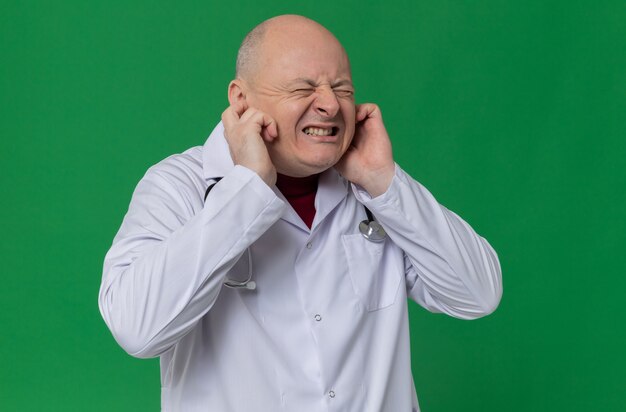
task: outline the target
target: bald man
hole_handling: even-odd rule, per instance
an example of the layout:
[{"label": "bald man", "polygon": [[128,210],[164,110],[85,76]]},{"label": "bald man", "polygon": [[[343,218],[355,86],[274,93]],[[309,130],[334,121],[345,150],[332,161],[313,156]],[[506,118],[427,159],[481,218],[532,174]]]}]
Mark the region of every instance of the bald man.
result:
[{"label": "bald man", "polygon": [[118,343],[134,357],[161,357],[162,411],[419,411],[411,373],[407,297],[429,310],[469,320],[490,314],[497,306],[502,293],[500,267],[495,252],[468,224],[436,202],[432,195],[394,162],[390,143],[379,108],[373,104],[355,105],[349,59],[339,41],[321,25],[304,17],[288,15],[264,21],[247,35],[238,53],[236,78],[228,85],[229,106],[204,145],[172,156],[152,167],[138,184],[121,227],[107,255],[99,298],[100,311]]}]

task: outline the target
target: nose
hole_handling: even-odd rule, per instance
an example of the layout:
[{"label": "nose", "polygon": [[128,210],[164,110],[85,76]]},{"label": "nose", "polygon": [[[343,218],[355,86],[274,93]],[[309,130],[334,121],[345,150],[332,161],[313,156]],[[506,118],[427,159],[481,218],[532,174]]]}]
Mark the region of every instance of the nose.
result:
[{"label": "nose", "polygon": [[319,88],[316,92],[316,98],[314,102],[314,108],[315,112],[325,118],[334,118],[337,114],[339,110],[339,103],[335,94],[332,89],[323,87],[325,88]]}]

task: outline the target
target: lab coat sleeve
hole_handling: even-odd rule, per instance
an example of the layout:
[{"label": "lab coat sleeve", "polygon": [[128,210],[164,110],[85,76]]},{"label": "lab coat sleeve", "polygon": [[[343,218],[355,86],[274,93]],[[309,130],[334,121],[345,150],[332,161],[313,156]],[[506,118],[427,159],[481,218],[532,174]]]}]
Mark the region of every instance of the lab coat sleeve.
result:
[{"label": "lab coat sleeve", "polygon": [[353,185],[353,190],[358,200],[371,210],[390,238],[405,254],[406,283],[409,296],[422,306],[433,312],[441,312],[463,319],[473,319],[490,314],[499,304],[502,293],[501,269],[496,253],[486,240],[475,233],[473,229],[457,215],[439,204],[428,190],[412,178],[396,165],[395,175],[387,192],[373,199],[360,187]]},{"label": "lab coat sleeve", "polygon": [[99,306],[102,316],[118,342],[129,354],[138,357],[156,357],[171,347],[182,337],[211,309],[222,287],[225,275],[247,248],[281,217],[285,204],[255,173],[241,166],[235,166],[213,189],[204,205],[201,197],[206,187],[198,187],[202,182],[180,158],[169,159],[150,169],[137,186],[122,225],[105,259],[103,276],[99,297]]}]

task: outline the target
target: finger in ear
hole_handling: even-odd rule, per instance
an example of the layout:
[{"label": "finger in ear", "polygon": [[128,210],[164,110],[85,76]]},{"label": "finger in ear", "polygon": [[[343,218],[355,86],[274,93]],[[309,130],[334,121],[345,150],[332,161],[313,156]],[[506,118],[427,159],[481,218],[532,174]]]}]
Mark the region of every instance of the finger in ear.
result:
[{"label": "finger in ear", "polygon": [[264,140],[268,142],[272,142],[278,136],[276,122],[272,120],[266,125],[266,126],[262,128],[262,136]]},{"label": "finger in ear", "polygon": [[369,111],[368,105],[364,104],[357,106],[356,119],[356,123],[361,122],[365,120],[368,117]]}]

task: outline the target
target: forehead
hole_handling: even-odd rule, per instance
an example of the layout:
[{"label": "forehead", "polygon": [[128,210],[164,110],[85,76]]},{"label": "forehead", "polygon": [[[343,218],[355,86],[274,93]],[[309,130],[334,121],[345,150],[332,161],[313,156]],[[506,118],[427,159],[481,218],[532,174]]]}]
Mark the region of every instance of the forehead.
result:
[{"label": "forehead", "polygon": [[329,81],[334,82],[338,80],[351,79],[349,60],[343,48],[335,38],[325,33],[301,33],[291,36],[281,33],[282,34],[268,36],[263,43],[259,59],[260,66],[258,79],[275,83],[281,83],[297,81],[299,79],[309,79],[319,82]]}]

